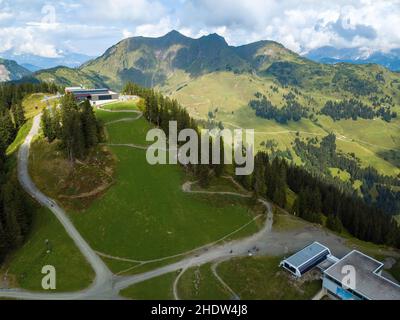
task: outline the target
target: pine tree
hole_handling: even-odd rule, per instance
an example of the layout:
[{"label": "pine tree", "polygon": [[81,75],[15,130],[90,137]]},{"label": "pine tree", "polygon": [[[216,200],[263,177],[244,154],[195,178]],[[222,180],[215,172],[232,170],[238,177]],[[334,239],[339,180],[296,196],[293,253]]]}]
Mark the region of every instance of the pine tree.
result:
[{"label": "pine tree", "polygon": [[52,130],[56,139],[61,139],[62,134],[61,121],[61,114],[59,109],[55,107],[53,107],[52,111],[52,115],[51,122]]},{"label": "pine tree", "polygon": [[14,104],[13,112],[15,124],[17,128],[17,129],[21,128],[26,121],[24,107],[23,109],[22,103],[20,100],[15,106]]},{"label": "pine tree", "polygon": [[254,163],[253,181],[252,183],[255,196],[255,198],[258,198],[264,196],[266,192],[265,175],[265,167],[263,159],[263,153],[261,152],[255,156]]},{"label": "pine tree", "polygon": [[83,142],[81,122],[75,99],[72,94],[66,94],[61,100],[61,120],[62,124],[61,131],[61,139],[63,147],[66,152],[67,156],[71,163],[75,161],[82,149]]},{"label": "pine tree", "polygon": [[326,223],[326,227],[331,230],[336,232],[341,233],[343,229],[343,226],[338,216],[334,215],[328,215],[327,221]]},{"label": "pine tree", "polygon": [[44,136],[48,139],[49,142],[52,142],[55,138],[55,134],[52,122],[52,118],[51,117],[50,112],[47,108],[45,109],[44,110],[41,119],[41,127],[43,131]]},{"label": "pine tree", "polygon": [[73,151],[74,159],[76,158],[81,159],[85,157],[87,149],[85,147],[85,138],[82,123],[80,112],[74,111],[71,125],[72,133],[72,142],[73,140],[72,147]]},{"label": "pine tree", "polygon": [[3,211],[5,222],[5,232],[8,239],[10,243],[13,248],[20,246],[23,242],[24,236],[28,229],[29,223],[28,213],[26,209],[26,204],[18,189],[17,185],[14,180],[10,180],[2,187],[2,197]]},{"label": "pine tree", "polygon": [[12,143],[15,137],[16,131],[12,119],[8,110],[4,112],[4,113],[0,118],[0,140],[4,144],[2,145],[7,146]]},{"label": "pine tree", "polygon": [[84,139],[85,148],[88,149],[98,144],[98,137],[97,122],[93,109],[88,100],[87,100],[83,103],[82,108],[82,112],[81,117],[82,127]]}]

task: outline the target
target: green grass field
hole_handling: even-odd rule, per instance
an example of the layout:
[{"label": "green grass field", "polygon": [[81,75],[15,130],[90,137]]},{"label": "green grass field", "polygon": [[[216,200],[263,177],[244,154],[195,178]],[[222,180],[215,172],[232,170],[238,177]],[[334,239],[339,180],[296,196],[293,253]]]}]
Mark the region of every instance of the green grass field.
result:
[{"label": "green grass field", "polygon": [[349,181],[351,177],[351,175],[346,171],[341,170],[337,168],[329,168],[330,173],[332,177],[336,177],[340,179],[345,182]]},{"label": "green grass field", "polygon": [[195,267],[190,269],[185,272],[179,280],[178,287],[178,294],[180,299],[189,300],[228,300],[232,298],[229,292],[213,274],[211,270],[211,264],[207,264],[200,267]]},{"label": "green grass field", "polygon": [[[252,213],[248,211],[244,201],[233,198],[214,196],[189,195],[182,192],[180,188],[184,178],[180,168],[175,166],[158,166],[152,167],[147,164],[144,151],[117,147],[112,148],[118,159],[116,174],[116,182],[102,198],[97,201],[88,209],[72,215],[73,220],[86,239],[99,251],[116,256],[146,260],[165,257],[186,251],[216,240],[237,229],[248,222],[252,217]],[[248,232],[256,231],[256,225],[248,227]]]},{"label": "green grass field", "polygon": [[32,119],[30,119],[22,126],[18,132],[16,137],[12,144],[10,144],[6,151],[7,155],[10,155],[16,152],[21,144],[23,143],[31,128],[33,122]]},{"label": "green grass field", "polygon": [[[132,143],[142,145],[148,145],[153,143],[151,142],[147,142],[146,139],[147,132],[153,127],[143,118],[142,118],[133,122],[124,122],[114,123],[107,126],[108,139],[108,143],[117,144],[127,144]],[[110,117],[109,115],[105,118],[109,119]]]},{"label": "green grass field", "polygon": [[[59,222],[49,210],[44,208],[34,210],[34,223],[30,234],[25,244],[10,256],[1,270],[0,274],[7,272],[13,286],[29,290],[42,291],[41,282],[44,275],[41,274],[42,267],[46,265],[53,265],[56,269],[57,292],[74,291],[86,288],[90,285],[94,277],[94,273],[91,268]],[[45,242],[47,238],[49,241],[49,248]],[[51,250],[47,253],[48,248]]]},{"label": "green grass field", "polygon": [[174,300],[173,291],[173,283],[178,273],[170,273],[165,275],[164,275],[135,285],[123,290],[120,292],[121,296],[131,299],[138,300]]},{"label": "green grass field", "polygon": [[101,107],[102,109],[111,110],[137,110],[136,102],[134,101],[128,101],[124,102],[117,102],[109,104],[104,105]]},{"label": "green grass field", "polygon": [[259,257],[255,258],[241,258],[223,262],[217,269],[219,275],[241,299],[248,300],[258,299],[263,300],[310,300],[321,288],[321,281],[312,279],[306,280],[294,280],[289,274],[279,267],[279,263],[282,259],[279,257]]},{"label": "green grass field", "polygon": [[[278,93],[271,91],[270,86],[276,84],[269,79],[246,75],[236,75],[226,72],[217,72],[205,75],[195,79],[190,79],[185,75],[178,72],[160,89],[165,93],[175,98],[186,107],[194,118],[206,119],[208,112],[213,111],[216,121],[222,121],[225,127],[230,128],[242,127],[256,130],[256,147],[260,149],[260,142],[270,139],[276,140],[280,150],[291,149],[291,144],[295,138],[297,130],[302,137],[324,136],[333,131],[341,139],[337,140],[338,149],[347,153],[354,152],[361,160],[363,166],[371,165],[378,169],[381,173],[389,175],[396,175],[400,173],[399,166],[384,155],[390,150],[400,150],[399,117],[388,123],[380,119],[369,120],[359,119],[357,121],[349,120],[334,121],[326,116],[318,115],[318,124],[306,119],[296,122],[290,122],[284,126],[273,121],[255,117],[255,112],[248,107],[248,103],[257,91],[265,94],[277,106],[284,104],[283,96],[291,90],[280,87]],[[322,92],[301,88],[302,94],[298,99],[303,104],[306,96],[313,98],[313,107],[318,111],[329,98],[335,100],[342,97],[343,92]],[[398,105],[393,110],[399,110]]]},{"label": "green grass field", "polygon": [[[147,163],[144,151],[126,147],[109,147],[117,159],[115,178],[116,183],[101,197],[85,210],[71,214],[73,221],[82,234],[96,250],[114,256],[142,260],[162,258],[188,251],[220,239],[250,222],[255,216],[253,211],[248,207],[246,199],[214,195],[196,195],[183,193],[181,187],[186,178],[182,169],[175,165],[162,165],[152,166]],[[142,119],[134,122],[123,122],[107,126],[109,141],[113,143],[134,143],[143,145],[146,130],[151,127]],[[253,222],[231,238],[244,236],[255,232],[259,227]],[[99,111],[98,116],[107,122],[110,116],[115,120],[114,114]],[[121,113],[120,118],[126,117],[126,113]]]},{"label": "green grass field", "polygon": [[235,295],[213,274],[210,264],[192,268],[186,271],[179,280],[178,287],[179,298],[189,300],[227,300],[235,298],[236,294],[241,300],[307,300],[312,298],[321,288],[321,281],[313,278],[298,280],[294,280],[284,271],[279,267],[280,257],[262,257],[258,258],[238,258],[224,262],[218,265],[216,270],[221,279],[228,285]]},{"label": "green grass field", "polygon": [[28,96],[23,100],[22,104],[24,108],[25,112],[25,116],[27,120],[32,118],[41,112],[46,105],[46,103],[41,101],[45,98],[45,94],[41,93],[36,93]]}]

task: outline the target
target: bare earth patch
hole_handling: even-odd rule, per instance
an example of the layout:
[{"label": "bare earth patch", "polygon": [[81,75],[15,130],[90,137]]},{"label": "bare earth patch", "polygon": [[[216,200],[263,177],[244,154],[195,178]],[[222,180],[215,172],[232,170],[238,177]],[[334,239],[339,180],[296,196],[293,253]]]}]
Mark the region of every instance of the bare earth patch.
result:
[{"label": "bare earth patch", "polygon": [[77,210],[81,210],[87,207],[96,199],[102,196],[107,189],[114,184],[114,171],[116,160],[114,156],[106,146],[99,146],[93,149],[84,161],[77,161],[73,164],[68,161],[60,150],[57,141],[50,144],[45,139],[39,139],[33,143],[30,157],[29,168],[31,174],[34,181],[45,194],[56,200],[66,208]]}]

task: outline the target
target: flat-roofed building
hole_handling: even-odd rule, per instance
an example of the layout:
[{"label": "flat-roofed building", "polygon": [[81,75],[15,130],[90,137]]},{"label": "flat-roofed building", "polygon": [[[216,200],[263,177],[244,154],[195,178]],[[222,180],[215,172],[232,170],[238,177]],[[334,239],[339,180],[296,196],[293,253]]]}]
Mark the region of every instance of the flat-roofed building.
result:
[{"label": "flat-roofed building", "polygon": [[325,246],[317,242],[315,242],[310,245],[304,248],[295,254],[284,260],[279,265],[286,269],[294,275],[300,277],[305,273],[318,265],[322,262],[326,260],[331,253],[329,249]]},{"label": "flat-roofed building", "polygon": [[69,93],[73,94],[75,98],[79,101],[87,100],[91,101],[92,104],[96,104],[98,103],[100,104],[108,101],[117,100],[119,99],[119,94],[110,90],[106,88],[94,89],[87,89],[80,87],[67,87],[65,90],[66,93]]},{"label": "flat-roofed building", "polygon": [[[400,286],[381,275],[384,264],[356,250],[351,252],[327,269],[325,271],[323,277],[323,286],[327,291],[330,294],[343,300],[400,300]],[[350,273],[354,273],[354,284],[348,283],[348,277],[353,275]]]},{"label": "flat-roofed building", "polygon": [[320,269],[322,281],[322,288],[326,294],[341,300],[400,300],[400,285],[383,276],[382,272],[384,264],[356,250],[352,251],[340,259],[333,256],[327,247],[317,242],[316,241],[288,258],[283,260],[280,265],[297,277],[301,277],[310,270],[315,268]]}]

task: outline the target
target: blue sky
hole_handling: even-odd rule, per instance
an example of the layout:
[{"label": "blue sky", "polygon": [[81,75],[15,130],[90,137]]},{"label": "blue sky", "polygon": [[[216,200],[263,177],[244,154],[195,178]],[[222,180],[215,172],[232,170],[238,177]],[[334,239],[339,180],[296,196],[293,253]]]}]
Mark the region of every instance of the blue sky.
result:
[{"label": "blue sky", "polygon": [[225,37],[230,44],[239,45],[263,39],[275,40],[300,54],[321,46],[330,45],[338,47],[362,47],[366,53],[377,50],[384,51],[400,47],[400,0],[373,1],[369,0],[326,1],[316,0],[295,1],[291,0],[254,0],[250,1],[228,0],[105,0],[73,0],[53,1],[31,0],[0,0],[0,53],[9,50],[22,54],[26,53],[49,57],[56,57],[67,51],[79,52],[91,55],[98,55],[115,43],[127,37],[139,35],[148,36],[161,36],[174,28],[187,36],[196,37],[210,33],[216,32]]}]

